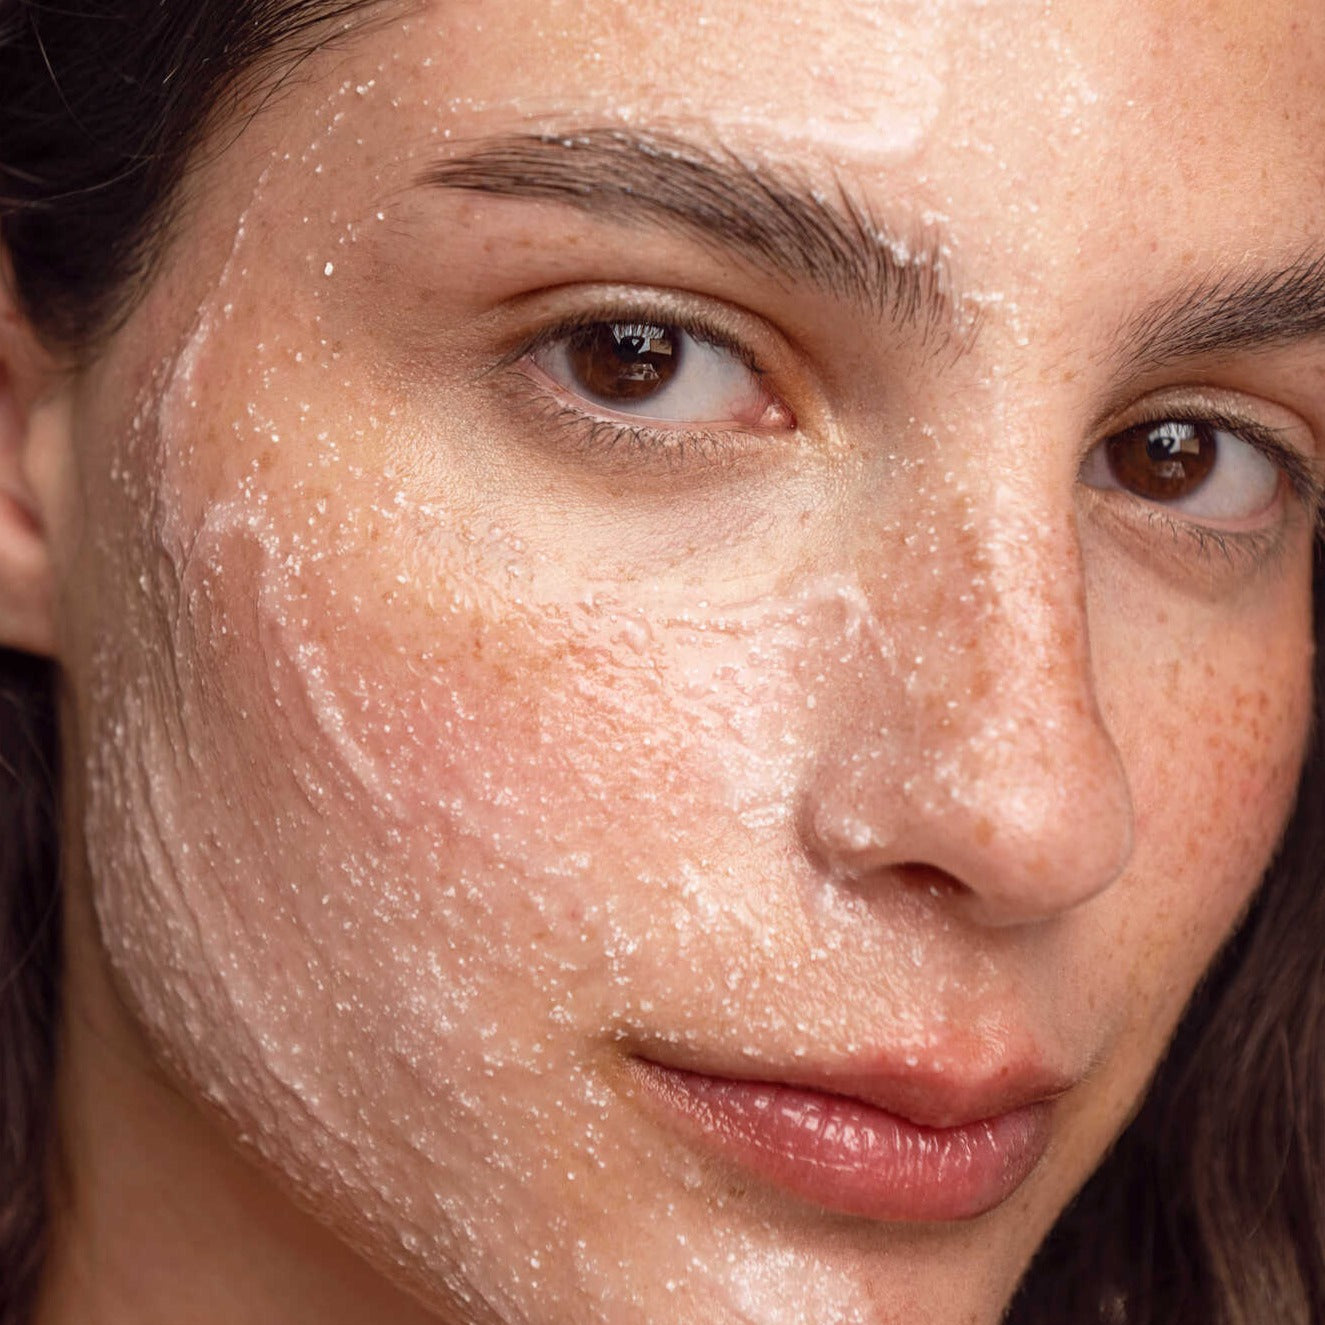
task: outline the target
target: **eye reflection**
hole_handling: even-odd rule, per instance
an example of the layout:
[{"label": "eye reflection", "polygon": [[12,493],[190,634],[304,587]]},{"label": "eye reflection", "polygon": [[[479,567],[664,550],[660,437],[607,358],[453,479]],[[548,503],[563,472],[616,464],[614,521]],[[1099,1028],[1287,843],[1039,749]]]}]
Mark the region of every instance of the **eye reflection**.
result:
[{"label": "eye reflection", "polygon": [[668,425],[689,425],[785,427],[791,422],[788,410],[767,390],[760,373],[742,352],[675,325],[645,321],[600,321],[586,323],[551,336],[529,355],[530,363],[576,404],[591,411]]},{"label": "eye reflection", "polygon": [[1219,448],[1214,429],[1200,422],[1169,420],[1154,424],[1145,424],[1130,428],[1109,439],[1106,445],[1109,470],[1124,488],[1150,500],[1169,501],[1191,495],[1207,481],[1215,466]]},{"label": "eye reflection", "polygon": [[640,399],[656,393],[676,376],[682,362],[682,339],[668,328],[643,324],[598,323],[573,335],[566,346],[567,361],[579,387],[590,397],[612,404]]},{"label": "eye reflection", "polygon": [[1273,507],[1285,470],[1235,430],[1202,419],[1166,419],[1134,425],[1104,440],[1091,451],[1082,468],[1081,478],[1088,486],[1127,492],[1146,501],[1165,506],[1197,521],[1234,522],[1252,519]]}]

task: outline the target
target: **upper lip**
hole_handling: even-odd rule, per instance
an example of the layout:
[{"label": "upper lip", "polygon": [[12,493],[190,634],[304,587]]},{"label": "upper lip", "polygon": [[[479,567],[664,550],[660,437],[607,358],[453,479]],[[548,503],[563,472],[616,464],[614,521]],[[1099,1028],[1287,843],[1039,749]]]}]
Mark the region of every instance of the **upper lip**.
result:
[{"label": "upper lip", "polygon": [[690,1072],[733,1083],[781,1086],[841,1097],[876,1108],[912,1123],[936,1129],[960,1127],[1001,1116],[1058,1097],[1076,1085],[1078,1079],[1053,1070],[1036,1058],[1011,1058],[991,1063],[974,1063],[927,1054],[925,1062],[913,1061],[917,1056],[880,1053],[831,1064],[768,1065],[744,1063],[733,1069],[671,1061],[646,1052],[642,1059],[674,1071]]}]

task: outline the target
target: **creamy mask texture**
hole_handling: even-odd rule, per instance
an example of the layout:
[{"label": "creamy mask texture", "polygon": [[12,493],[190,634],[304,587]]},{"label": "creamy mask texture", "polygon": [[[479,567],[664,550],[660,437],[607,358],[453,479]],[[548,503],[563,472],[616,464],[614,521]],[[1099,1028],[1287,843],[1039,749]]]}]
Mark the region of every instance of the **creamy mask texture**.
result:
[{"label": "creamy mask texture", "polygon": [[[1036,1244],[1132,1110],[1191,988],[1251,895],[1290,806],[1310,704],[1309,534],[1285,514],[1279,560],[1211,571],[1132,516],[1096,520],[1076,478],[1100,398],[1101,289],[1081,274],[1080,246],[1117,244],[1147,219],[1130,213],[1092,240],[1084,197],[1130,89],[1097,49],[1105,9],[1027,32],[1028,5],[798,5],[776,19],[748,4],[681,5],[670,15],[568,2],[545,6],[437,5],[334,46],[187,185],[180,231],[127,339],[91,372],[79,423],[88,515],[79,707],[84,844],[102,943],[119,990],[162,1063],[299,1202],[444,1318],[500,1322],[997,1320]],[[1005,1207],[976,1223],[902,1226],[825,1215],[720,1168],[653,1122],[626,1067],[635,1056],[732,1077],[881,1059],[943,1077],[1034,1056],[1081,1083],[1059,1103],[1050,1154]],[[953,340],[877,359],[906,335],[868,320],[842,334],[839,305],[673,231],[608,237],[603,220],[554,202],[420,191],[434,158],[489,135],[689,127],[755,161],[799,161],[825,198],[836,175],[883,208],[899,193],[905,235],[952,230],[934,256],[956,309]],[[732,452],[594,450],[532,399],[519,337],[555,312],[618,322],[661,290],[707,302],[770,347],[759,378],[795,401],[796,428]],[[998,111],[994,90],[1033,84],[1018,109]],[[1170,235],[1156,266],[1182,267]]]}]

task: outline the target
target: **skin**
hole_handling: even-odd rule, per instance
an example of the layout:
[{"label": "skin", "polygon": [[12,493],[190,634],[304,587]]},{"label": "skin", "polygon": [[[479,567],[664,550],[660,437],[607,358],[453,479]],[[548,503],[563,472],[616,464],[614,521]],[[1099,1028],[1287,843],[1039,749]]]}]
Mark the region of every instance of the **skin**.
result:
[{"label": "skin", "polygon": [[[1294,3],[1179,9],[1095,0],[1069,7],[681,4],[437,4],[371,27],[305,63],[297,80],[192,174],[170,245],[142,301],[92,365],[61,373],[9,318],[2,574],[6,639],[58,655],[67,679],[70,899],[59,1225],[40,1321],[70,1321],[996,1322],[1050,1225],[1134,1110],[1192,989],[1251,897],[1290,809],[1311,708],[1310,513],[1285,487],[1268,508],[1215,519],[1090,486],[1092,447],[1140,418],[1184,416],[1196,398],[1275,429],[1306,463],[1325,438],[1325,348],[1317,339],[1120,368],[1128,319],[1197,280],[1291,264],[1325,228],[1325,19]],[[738,1077],[758,1064],[855,1062],[886,1050],[954,1075],[1027,1053],[1068,1077],[1043,1161],[1007,1202],[975,1220],[920,1224],[847,1218],[798,1200],[695,1148],[648,1104],[627,1069],[635,1053]],[[419,183],[435,160],[491,135],[605,127],[710,141],[831,190],[836,179],[896,233],[937,237],[954,320],[940,339],[677,231]],[[795,427],[746,427],[726,449],[589,448],[518,348],[565,313],[603,309],[606,288],[659,321],[703,312],[748,344]]]}]

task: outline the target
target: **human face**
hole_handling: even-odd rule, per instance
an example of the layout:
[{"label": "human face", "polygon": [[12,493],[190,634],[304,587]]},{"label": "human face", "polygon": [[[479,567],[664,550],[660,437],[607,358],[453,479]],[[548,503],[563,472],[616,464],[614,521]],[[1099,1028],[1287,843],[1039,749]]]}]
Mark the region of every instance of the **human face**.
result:
[{"label": "human face", "polygon": [[444,1314],[509,1321],[995,1321],[1043,1235],[1133,1110],[1193,986],[1252,894],[1288,813],[1310,713],[1310,462],[1325,431],[1325,348],[1266,297],[1295,279],[1320,301],[1312,244],[1324,230],[1325,14],[1290,3],[1202,10],[1093,0],[1061,10],[1021,4],[631,3],[439,4],[374,25],[318,56],[239,135],[220,133],[189,181],[172,244],[143,304],[75,388],[70,424],[89,534],[69,547],[62,626],[85,768],[83,835],[103,949],[141,1029],[181,1084],[350,1244]]}]

